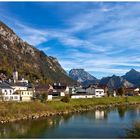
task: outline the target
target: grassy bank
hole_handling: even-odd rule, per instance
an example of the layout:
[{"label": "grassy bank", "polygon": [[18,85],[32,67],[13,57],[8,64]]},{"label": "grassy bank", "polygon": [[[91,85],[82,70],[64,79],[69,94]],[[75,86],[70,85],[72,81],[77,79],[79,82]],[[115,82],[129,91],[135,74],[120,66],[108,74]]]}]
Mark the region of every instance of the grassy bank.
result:
[{"label": "grassy bank", "polygon": [[140,97],[136,96],[138,97],[127,97],[127,99],[124,97],[108,97],[102,98],[84,99],[74,99],[69,102],[70,103],[66,103],[59,101],[50,101],[45,103],[37,102],[1,102],[0,105],[0,121],[5,120],[9,120],[13,121],[16,120],[32,118],[34,116],[40,117],[41,116],[48,116],[51,114],[56,114],[62,112],[76,111],[78,110],[85,109],[99,105],[108,105],[112,104],[135,103],[140,103]]}]

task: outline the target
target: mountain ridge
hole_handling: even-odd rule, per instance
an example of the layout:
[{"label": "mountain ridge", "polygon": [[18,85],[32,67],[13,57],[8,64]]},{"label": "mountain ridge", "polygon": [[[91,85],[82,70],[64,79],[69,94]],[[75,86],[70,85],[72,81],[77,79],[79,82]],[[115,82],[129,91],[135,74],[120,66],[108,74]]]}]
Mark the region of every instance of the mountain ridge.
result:
[{"label": "mountain ridge", "polygon": [[134,87],[134,85],[122,77],[121,76],[117,76],[113,75],[114,76],[106,77],[102,78],[99,83],[99,85],[106,85],[108,88],[113,89],[117,89],[121,87],[126,87],[127,88]]},{"label": "mountain ridge", "polygon": [[69,71],[69,76],[73,78],[74,80],[78,81],[83,84],[85,85],[86,84],[94,84],[98,83],[99,85],[100,86],[105,85],[103,86],[108,86],[108,88],[112,89],[116,89],[122,87],[130,88],[135,87],[139,87],[140,85],[140,72],[139,72],[134,69],[132,69],[125,74],[121,76],[118,76],[114,74],[111,76],[104,77],[100,79],[100,80],[95,77],[87,72],[85,73],[87,73],[93,78],[89,79],[87,75],[82,73],[81,71],[84,71],[84,69],[73,69]]},{"label": "mountain ridge", "polygon": [[[107,77],[104,77],[100,80],[99,85],[106,85],[110,88],[117,88],[124,87],[128,88],[135,87],[139,87],[140,85],[140,72],[139,72],[132,68],[131,70],[127,72],[122,76],[117,76],[115,75]],[[116,81],[116,77],[118,77],[118,82]]]},{"label": "mountain ridge", "polygon": [[84,84],[82,85],[87,85],[91,84],[95,83],[94,84],[98,83],[99,80],[95,77],[93,76],[83,69],[72,69],[69,71],[69,75],[72,79],[77,81],[78,82]]},{"label": "mountain ridge", "polygon": [[128,81],[132,83],[137,86],[140,86],[140,72],[139,72],[132,68],[131,70],[126,73],[126,74],[122,76],[124,78]]},{"label": "mountain ridge", "polygon": [[17,69],[22,77],[24,77],[33,82],[34,81],[39,80],[40,82],[51,83],[56,82],[71,83],[75,83],[75,81],[70,78],[67,74],[65,70],[62,68],[57,59],[51,56],[47,56],[44,52],[39,50],[33,46],[24,41],[16,35],[14,31],[1,21],[0,22],[0,72],[4,72],[5,73],[9,76],[11,76],[14,69],[15,68]]}]

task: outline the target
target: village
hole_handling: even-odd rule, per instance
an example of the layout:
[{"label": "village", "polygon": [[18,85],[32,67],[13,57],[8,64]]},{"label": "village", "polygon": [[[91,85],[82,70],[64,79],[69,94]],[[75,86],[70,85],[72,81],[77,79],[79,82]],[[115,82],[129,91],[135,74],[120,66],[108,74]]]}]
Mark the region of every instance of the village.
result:
[{"label": "village", "polygon": [[[2,101],[18,101],[16,102],[23,101],[21,102],[27,101],[31,101],[45,94],[45,95],[47,99],[46,100],[50,101],[59,99],[62,97],[68,96],[72,99],[89,98],[99,98],[109,96],[109,91],[110,93],[112,92],[111,96],[116,97],[117,95],[117,91],[115,90],[113,90],[110,92],[107,86],[98,86],[97,84],[86,86],[77,85],[71,86],[65,84],[59,83],[55,83],[51,85],[49,84],[35,84],[35,85],[28,82],[29,81],[23,78],[19,80],[18,71],[14,70],[13,75],[13,79],[5,80],[5,75],[3,74],[0,75],[0,97]],[[125,88],[125,96],[130,96],[139,95],[139,88]]]}]

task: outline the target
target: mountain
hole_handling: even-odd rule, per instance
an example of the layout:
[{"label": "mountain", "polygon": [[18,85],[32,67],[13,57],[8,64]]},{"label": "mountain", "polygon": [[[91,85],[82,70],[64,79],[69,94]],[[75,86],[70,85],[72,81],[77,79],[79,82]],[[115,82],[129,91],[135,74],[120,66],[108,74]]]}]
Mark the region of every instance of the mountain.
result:
[{"label": "mountain", "polygon": [[139,72],[134,69],[132,69],[123,76],[122,77],[128,81],[132,83],[136,86],[140,86],[140,72]]},{"label": "mountain", "polygon": [[109,77],[105,77],[100,80],[99,85],[105,85],[109,87],[107,88],[113,89],[117,89],[123,86],[124,87],[128,88],[129,87],[134,87],[134,85],[122,77],[113,75],[114,76]]},{"label": "mountain", "polygon": [[63,68],[62,68],[57,59],[51,56],[47,56],[43,51],[41,51],[27,43],[28,42],[25,42],[15,34],[13,30],[12,30],[6,25],[2,22],[0,20],[0,72],[4,73],[9,76],[11,76],[14,69],[15,68],[16,68],[21,76],[26,78],[30,81],[34,81],[39,80],[37,81],[49,83],[56,82],[71,83],[75,83],[67,74]]},{"label": "mountain", "polygon": [[87,72],[83,69],[72,69],[69,71],[69,75],[72,79],[77,81],[85,85],[94,84],[98,82],[99,80]]}]

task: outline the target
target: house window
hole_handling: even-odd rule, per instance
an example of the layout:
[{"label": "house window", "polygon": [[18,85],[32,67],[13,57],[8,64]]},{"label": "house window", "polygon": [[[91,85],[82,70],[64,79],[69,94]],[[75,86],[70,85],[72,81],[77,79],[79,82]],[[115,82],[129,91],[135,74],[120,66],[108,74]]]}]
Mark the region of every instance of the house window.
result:
[{"label": "house window", "polygon": [[16,97],[15,95],[14,99],[18,99],[17,95]]},{"label": "house window", "polygon": [[13,100],[13,96],[12,97],[11,95],[10,100]]},{"label": "house window", "polygon": [[6,97],[5,96],[5,100],[8,100],[10,98]]}]

